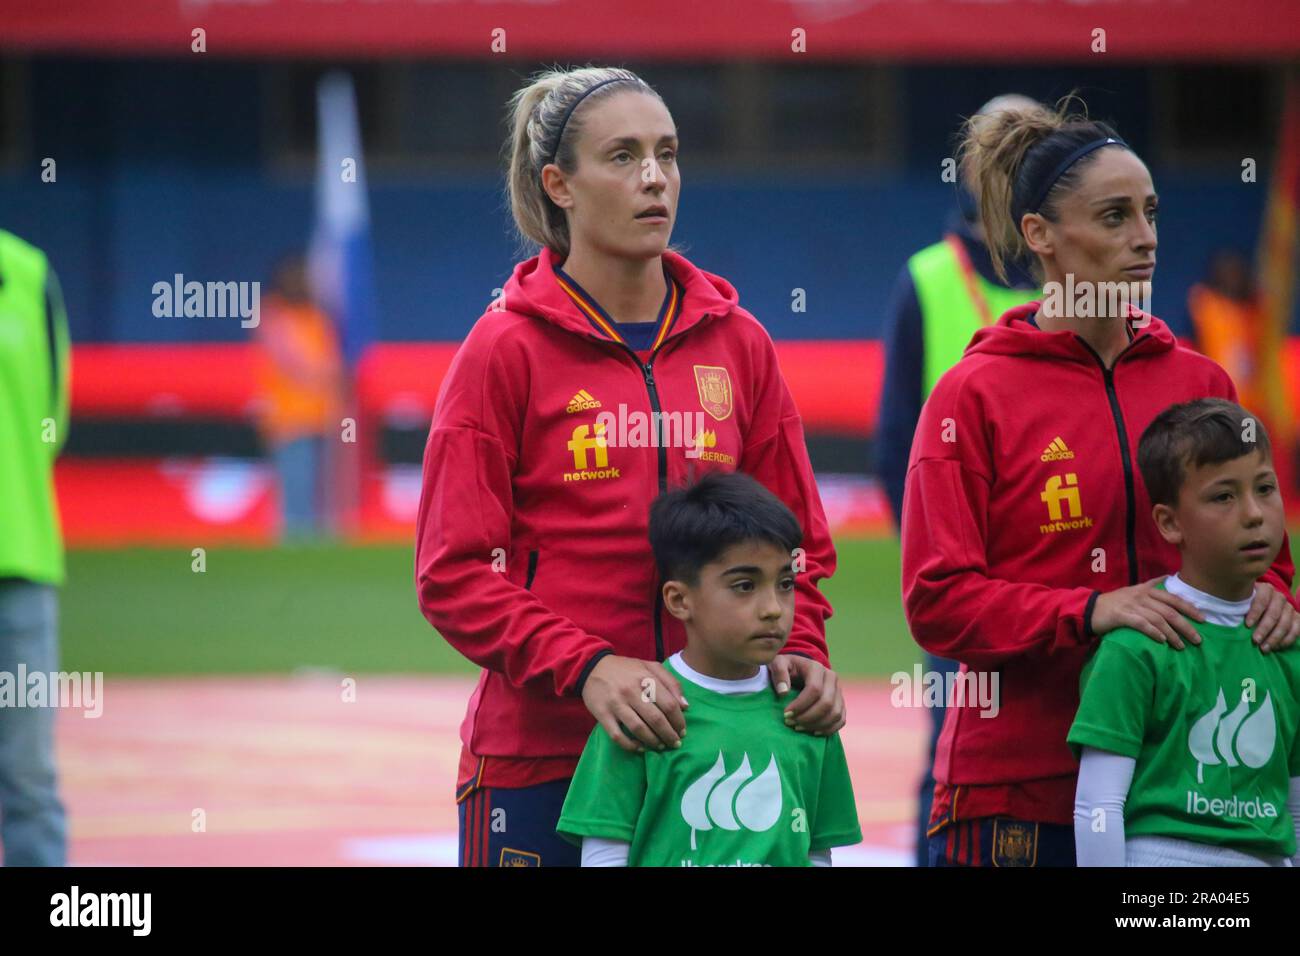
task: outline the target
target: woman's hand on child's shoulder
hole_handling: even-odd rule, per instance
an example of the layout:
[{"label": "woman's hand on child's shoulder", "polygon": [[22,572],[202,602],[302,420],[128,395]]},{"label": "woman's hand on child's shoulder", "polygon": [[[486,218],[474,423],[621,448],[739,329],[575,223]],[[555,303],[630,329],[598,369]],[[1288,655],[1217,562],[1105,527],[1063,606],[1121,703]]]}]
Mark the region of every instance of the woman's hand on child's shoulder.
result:
[{"label": "woman's hand on child's shoulder", "polygon": [[1300,614],[1282,591],[1270,584],[1257,584],[1251,606],[1245,618],[1245,625],[1253,629],[1253,640],[1263,653],[1286,648],[1294,644],[1300,634]]},{"label": "woman's hand on child's shoulder", "polygon": [[664,750],[679,747],[686,728],[682,710],[687,705],[680,684],[661,663],[608,654],[598,661],[583,686],[582,699],[589,710],[615,743],[628,752],[638,752],[645,749]]},{"label": "woman's hand on child's shoulder", "polygon": [[782,684],[787,688],[802,683],[803,689],[786,710],[786,724],[797,731],[823,736],[835,734],[846,724],[846,708],[836,673],[816,661],[799,655],[783,654],[775,657],[769,667],[771,683],[778,694],[783,693]]},{"label": "woman's hand on child's shoulder", "polygon": [[1204,614],[1191,603],[1155,586],[1165,578],[1161,576],[1142,583],[1101,594],[1094,604],[1091,625],[1092,632],[1099,636],[1121,627],[1127,627],[1142,633],[1159,643],[1167,643],[1176,650],[1184,649],[1184,640],[1198,645],[1202,640],[1187,617],[1204,622]]}]

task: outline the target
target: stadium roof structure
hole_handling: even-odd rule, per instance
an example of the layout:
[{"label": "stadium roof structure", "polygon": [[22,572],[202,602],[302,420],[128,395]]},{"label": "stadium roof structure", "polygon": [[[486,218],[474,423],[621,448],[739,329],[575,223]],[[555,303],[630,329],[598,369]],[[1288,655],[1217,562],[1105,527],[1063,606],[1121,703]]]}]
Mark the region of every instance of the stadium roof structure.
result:
[{"label": "stadium roof structure", "polygon": [[803,55],[816,60],[875,59],[1051,62],[1187,60],[1279,60],[1300,58],[1300,17],[1294,0],[1028,0],[661,0],[649,3],[602,0],[116,0],[43,0],[37,3],[9,3],[0,32],[0,49],[106,55],[309,56],[432,56],[524,59],[567,58],[744,59],[781,60]]}]

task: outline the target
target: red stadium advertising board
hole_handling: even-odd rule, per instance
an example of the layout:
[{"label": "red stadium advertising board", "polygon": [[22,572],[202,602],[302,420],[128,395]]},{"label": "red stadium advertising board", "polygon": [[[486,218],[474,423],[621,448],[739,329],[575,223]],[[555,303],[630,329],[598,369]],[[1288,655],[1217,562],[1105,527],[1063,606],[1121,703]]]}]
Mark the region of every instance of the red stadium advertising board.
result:
[{"label": "red stadium advertising board", "polygon": [[[62,455],[56,466],[56,483],[66,540],[74,546],[114,546],[196,540],[265,544],[275,539],[280,507],[273,471],[264,460],[203,455],[149,457],[125,448],[106,456]],[[252,423],[256,405],[255,357],[250,345],[84,345],[74,348],[72,386],[72,434],[92,421],[197,423],[219,421]],[[884,354],[878,340],[855,341],[785,341],[776,343],[781,367],[809,436],[838,435],[865,445],[876,430]],[[358,369],[359,432],[370,437],[391,424],[426,432],[441,383],[458,343],[381,343],[371,348]],[[364,441],[358,524],[346,532],[353,540],[406,541],[412,536],[420,488],[418,465],[385,463],[375,440]],[[874,482],[867,490],[845,476],[817,475],[827,515],[836,532],[881,533],[890,527],[885,502]],[[1286,401],[1300,420],[1300,338],[1292,338],[1283,351],[1282,371]]]},{"label": "red stadium advertising board", "polygon": [[336,55],[567,56],[590,58],[604,55],[723,59],[733,57],[776,59],[800,52],[821,59],[875,57],[1004,60],[1010,50],[1023,60],[1084,61],[1103,54],[1115,60],[1288,58],[1300,54],[1300,24],[1294,0],[1252,0],[1248,3],[1225,3],[1220,0],[753,0],[707,3],[690,0],[659,0],[655,4],[612,3],[607,0],[105,0],[46,0],[6,4],[0,47],[15,49],[186,55],[193,48],[195,30],[203,30],[203,52],[213,55],[332,54]]},{"label": "red stadium advertising board", "polygon": [[[264,460],[206,455],[148,456],[127,447],[108,455],[63,454],[56,466],[56,483],[66,541],[75,546],[120,546],[131,543],[169,544],[198,539],[225,543],[264,544],[274,541],[281,508],[273,472]],[[85,432],[89,423],[171,423],[184,428],[219,422],[252,424],[258,406],[257,359],[252,346],[240,344],[81,345],[73,348],[72,433]],[[420,490],[419,465],[384,463],[374,435],[394,425],[426,433],[443,377],[457,349],[458,343],[379,343],[370,349],[358,367],[357,400],[363,461],[357,526],[346,532],[355,540],[404,541],[412,537]],[[864,440],[875,430],[883,356],[878,342],[778,342],[781,365],[809,431],[838,434]],[[877,494],[865,499],[857,486],[831,477],[822,492],[836,528],[871,530],[885,527],[884,503]],[[828,375],[841,384],[825,389]]]}]

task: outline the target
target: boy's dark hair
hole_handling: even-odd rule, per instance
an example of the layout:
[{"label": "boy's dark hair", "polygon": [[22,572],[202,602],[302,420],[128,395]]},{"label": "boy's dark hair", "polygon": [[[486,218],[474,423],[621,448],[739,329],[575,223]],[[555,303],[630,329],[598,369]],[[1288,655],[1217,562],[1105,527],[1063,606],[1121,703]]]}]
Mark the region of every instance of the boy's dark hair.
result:
[{"label": "boy's dark hair", "polygon": [[728,473],[709,473],[692,485],[662,494],[652,503],[649,525],[650,541],[661,580],[682,580],[693,587],[698,585],[700,570],[732,545],[756,539],[768,542],[790,553],[802,542],[803,531],[796,517],[784,503],[753,477],[741,472]]},{"label": "boy's dark hair", "polygon": [[1261,421],[1236,403],[1221,398],[1206,398],[1170,406],[1158,415],[1141,435],[1138,451],[1139,469],[1153,504],[1176,505],[1188,468],[1225,462],[1259,451],[1269,461],[1272,457],[1270,441]]}]

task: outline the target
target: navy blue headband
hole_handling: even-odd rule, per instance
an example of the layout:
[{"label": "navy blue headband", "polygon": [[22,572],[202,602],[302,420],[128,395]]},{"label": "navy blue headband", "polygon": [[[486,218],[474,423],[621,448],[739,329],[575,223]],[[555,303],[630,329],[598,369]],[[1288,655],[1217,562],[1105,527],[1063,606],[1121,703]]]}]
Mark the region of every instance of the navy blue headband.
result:
[{"label": "navy blue headband", "polygon": [[1097,149],[1109,145],[1119,145],[1129,149],[1127,142],[1115,137],[1104,137],[1082,145],[1064,157],[1048,177],[1044,179],[1030,203],[1024,207],[1024,212],[1037,212],[1051,189],[1064,173],[1076,162],[1084,156]]},{"label": "navy blue headband", "polygon": [[554,163],[556,158],[561,140],[568,123],[573,113],[585,98],[595,91],[606,85],[617,82],[631,81],[631,78],[621,76],[605,80],[593,85],[576,98],[566,112],[559,126],[557,135],[547,163]]}]

